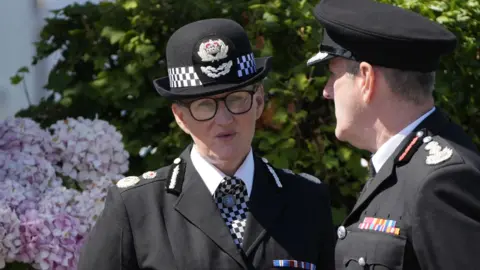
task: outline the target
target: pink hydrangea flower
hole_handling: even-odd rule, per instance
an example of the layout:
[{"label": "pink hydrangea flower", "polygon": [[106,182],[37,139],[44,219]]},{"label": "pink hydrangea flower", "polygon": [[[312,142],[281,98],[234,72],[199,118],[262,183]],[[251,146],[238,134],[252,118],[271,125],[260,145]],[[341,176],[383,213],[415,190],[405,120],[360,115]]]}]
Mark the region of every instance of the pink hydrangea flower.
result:
[{"label": "pink hydrangea flower", "polygon": [[4,206],[6,205],[0,200],[0,263],[0,269],[4,268],[6,262],[13,262],[19,251],[21,247],[21,244],[19,226],[20,222],[16,213],[9,208]]},{"label": "pink hydrangea flower", "polygon": [[[76,269],[80,249],[88,233],[103,210],[108,188],[125,176],[121,175],[128,170],[128,154],[123,147],[121,134],[112,126],[103,120],[73,119],[58,122],[51,126],[52,135],[31,120],[13,118],[0,123],[0,269],[10,262],[16,261],[29,264],[36,269],[71,270]],[[74,179],[78,189],[71,189],[62,185],[64,180],[70,181]]]},{"label": "pink hydrangea flower", "polygon": [[40,156],[36,156],[25,153],[14,151],[0,151],[0,179],[10,179],[16,181],[25,187],[32,186],[40,192],[44,191],[49,187],[55,185],[56,177],[55,170],[50,162]]},{"label": "pink hydrangea flower", "polygon": [[52,161],[53,157],[52,137],[49,132],[41,128],[39,124],[28,118],[16,118],[10,117],[5,120],[0,122],[0,150],[11,152],[20,152],[35,156],[39,156],[47,160]]},{"label": "pink hydrangea flower", "polygon": [[80,117],[79,119],[69,118],[67,120],[55,122],[50,128],[53,132],[53,146],[57,153],[57,159],[56,170],[61,173],[79,181],[93,180],[97,179],[106,174],[124,174],[128,169],[128,162],[129,154],[124,148],[121,135],[115,128],[106,121],[95,119],[96,120],[85,119]]}]

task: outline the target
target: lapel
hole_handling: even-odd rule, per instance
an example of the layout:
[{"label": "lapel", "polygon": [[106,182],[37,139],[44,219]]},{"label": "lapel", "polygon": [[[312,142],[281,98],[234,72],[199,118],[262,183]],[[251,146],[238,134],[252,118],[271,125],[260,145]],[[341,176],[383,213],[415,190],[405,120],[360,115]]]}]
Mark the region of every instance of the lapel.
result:
[{"label": "lapel", "polygon": [[434,135],[441,131],[449,122],[445,114],[437,108],[436,108],[434,112],[418,125],[400,144],[395,150],[382,167],[365,190],[360,196],[352,210],[345,220],[343,224],[349,224],[351,220],[355,218],[358,213],[362,211],[364,207],[380,190],[381,185],[393,174],[396,166],[396,159],[400,153],[402,151],[415,135],[417,131],[424,129],[428,130],[433,135]]},{"label": "lapel", "polygon": [[383,183],[391,176],[394,170],[395,164],[395,157],[397,157],[400,151],[405,148],[406,144],[416,135],[412,132],[410,135],[405,138],[395,150],[395,151],[388,159],[384,164],[380,170],[371,181],[368,186],[358,199],[350,214],[349,214],[345,220],[345,224],[350,223],[350,219],[352,219],[358,212],[363,210],[363,206],[368,203],[370,199],[374,197]]},{"label": "lapel", "polygon": [[248,204],[249,208],[245,235],[244,237],[243,248],[246,252],[246,255],[249,256],[261,242],[267,231],[274,226],[276,222],[282,215],[284,209],[288,201],[287,194],[284,189],[278,187],[273,177],[266,166],[261,159],[254,155],[255,170],[254,168],[254,179],[252,189],[252,193]]},{"label": "lapel", "polygon": [[219,248],[225,252],[244,268],[246,267],[243,259],[232,239],[230,232],[221,216],[219,211],[208,189],[193,165],[190,158],[190,152],[192,144],[182,153],[181,158],[186,162],[185,175],[185,180],[183,190],[179,196],[175,206],[175,209],[199,229],[208,237],[217,244]]}]

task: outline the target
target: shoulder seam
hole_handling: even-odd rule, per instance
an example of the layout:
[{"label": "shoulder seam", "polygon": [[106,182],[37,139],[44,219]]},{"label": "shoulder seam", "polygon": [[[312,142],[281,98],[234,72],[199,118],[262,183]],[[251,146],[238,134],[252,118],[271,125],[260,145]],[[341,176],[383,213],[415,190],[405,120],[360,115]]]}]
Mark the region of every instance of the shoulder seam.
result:
[{"label": "shoulder seam", "polygon": [[283,172],[287,174],[288,174],[300,177],[312,182],[313,182],[317,184],[321,184],[323,183],[320,179],[313,175],[307,173],[301,172],[303,173],[295,173],[289,169],[283,168],[284,169],[279,169]]}]

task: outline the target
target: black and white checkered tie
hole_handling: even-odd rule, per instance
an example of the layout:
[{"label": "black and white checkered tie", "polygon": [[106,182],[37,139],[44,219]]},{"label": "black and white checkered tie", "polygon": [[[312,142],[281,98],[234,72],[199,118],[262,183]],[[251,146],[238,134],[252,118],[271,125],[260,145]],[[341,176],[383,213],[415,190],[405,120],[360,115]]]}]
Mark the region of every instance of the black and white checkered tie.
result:
[{"label": "black and white checkered tie", "polygon": [[227,176],[222,181],[217,188],[215,192],[215,201],[221,213],[221,215],[229,229],[233,238],[234,242],[240,250],[242,245],[246,224],[248,209],[247,203],[249,199],[246,187],[243,181],[237,178]]}]

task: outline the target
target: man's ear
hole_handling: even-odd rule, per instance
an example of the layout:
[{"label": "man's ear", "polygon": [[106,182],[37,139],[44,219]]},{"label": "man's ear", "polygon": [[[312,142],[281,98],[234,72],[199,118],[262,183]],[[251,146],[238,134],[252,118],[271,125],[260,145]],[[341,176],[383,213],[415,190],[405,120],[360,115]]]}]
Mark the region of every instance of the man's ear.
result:
[{"label": "man's ear", "polygon": [[263,112],[265,104],[265,96],[263,84],[260,84],[254,96],[254,104],[253,104],[256,108],[256,119],[258,120],[261,116]]},{"label": "man's ear", "polygon": [[366,62],[361,62],[359,66],[359,75],[361,78],[360,84],[361,82],[360,88],[362,93],[363,99],[365,103],[369,103],[373,97],[375,93],[374,84],[375,86],[375,79],[376,79],[374,67],[370,64]]},{"label": "man's ear", "polygon": [[182,107],[179,104],[175,103],[174,103],[171,105],[171,109],[176,121],[176,122],[179,126],[186,134],[190,134],[190,132],[185,122],[185,113]]}]

